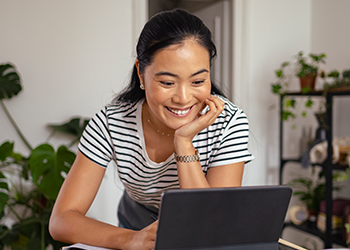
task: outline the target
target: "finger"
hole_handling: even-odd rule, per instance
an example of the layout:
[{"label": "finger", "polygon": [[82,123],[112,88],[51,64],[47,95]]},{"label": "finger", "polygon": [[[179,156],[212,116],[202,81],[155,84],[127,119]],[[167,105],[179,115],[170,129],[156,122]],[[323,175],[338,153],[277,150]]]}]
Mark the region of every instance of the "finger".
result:
[{"label": "finger", "polygon": [[213,98],[209,97],[205,100],[205,102],[209,107],[209,111],[207,113],[211,112],[212,113],[216,113],[217,110],[216,105]]},{"label": "finger", "polygon": [[217,109],[221,113],[224,108],[225,102],[219,98],[215,96],[211,95],[208,99],[214,102]]}]

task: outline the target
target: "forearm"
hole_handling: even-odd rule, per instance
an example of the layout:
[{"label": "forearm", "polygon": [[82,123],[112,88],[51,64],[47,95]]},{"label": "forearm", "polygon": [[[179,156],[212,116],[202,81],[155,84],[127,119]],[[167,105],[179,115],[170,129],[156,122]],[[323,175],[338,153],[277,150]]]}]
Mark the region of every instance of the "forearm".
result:
[{"label": "forearm", "polygon": [[[180,187],[181,189],[196,188],[211,188],[202,170],[201,165],[199,161],[194,162],[177,162],[177,168]],[[191,143],[175,143],[175,151],[177,154],[182,156],[193,155],[195,154],[195,149]]]},{"label": "forearm", "polygon": [[75,211],[66,211],[59,214],[53,214],[50,221],[50,233],[55,240],[71,244],[77,242],[114,249],[125,249],[129,240],[134,232],[135,231],[120,228],[89,218]]},{"label": "forearm", "polygon": [[[219,166],[213,168],[209,168],[205,176],[199,161],[194,162],[177,162],[177,166],[180,188],[184,189],[187,188],[201,188],[224,187],[236,187],[241,186],[244,168],[244,162],[240,162]],[[195,149],[192,144],[192,142],[186,143],[180,143],[175,140],[175,152],[179,155],[183,156],[194,155],[195,153]]]}]

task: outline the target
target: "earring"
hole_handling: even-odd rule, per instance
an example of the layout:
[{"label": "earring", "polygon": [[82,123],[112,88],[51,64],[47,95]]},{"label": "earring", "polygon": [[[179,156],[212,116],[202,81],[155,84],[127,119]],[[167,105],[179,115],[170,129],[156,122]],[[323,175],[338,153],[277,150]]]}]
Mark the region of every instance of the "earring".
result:
[{"label": "earring", "polygon": [[145,88],[143,84],[140,84],[140,89],[145,90]]}]

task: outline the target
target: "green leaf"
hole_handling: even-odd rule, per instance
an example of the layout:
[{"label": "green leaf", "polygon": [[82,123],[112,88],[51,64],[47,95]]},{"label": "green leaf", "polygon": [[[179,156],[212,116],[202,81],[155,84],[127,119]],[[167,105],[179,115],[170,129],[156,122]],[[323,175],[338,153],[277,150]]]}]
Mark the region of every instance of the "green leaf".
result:
[{"label": "green leaf", "polygon": [[286,99],[285,105],[287,106],[285,107],[293,107],[294,109],[296,101],[293,99]]},{"label": "green leaf", "polygon": [[343,78],[350,78],[350,70],[344,70],[342,73]]},{"label": "green leaf", "polygon": [[10,245],[16,240],[17,236],[17,234],[13,232],[11,232],[11,230],[4,225],[0,225],[0,233],[3,237],[0,240],[4,245]]},{"label": "green leaf", "polygon": [[7,141],[3,143],[0,147],[0,161],[5,161],[6,158],[12,155],[14,146],[14,143],[9,143],[11,142]]},{"label": "green leaf", "polygon": [[1,64],[0,67],[0,100],[5,99],[11,99],[12,97],[17,95],[22,89],[20,77],[16,70],[14,66],[10,64]]},{"label": "green leaf", "polygon": [[310,99],[309,98],[305,104],[305,107],[310,108],[312,107],[313,103],[314,102]]},{"label": "green leaf", "polygon": [[84,130],[90,119],[85,119],[78,117],[73,117],[69,122],[65,123],[59,125],[49,124],[49,127],[53,128],[56,132],[57,131],[72,135],[78,138],[80,138]]},{"label": "green leaf", "polygon": [[60,188],[64,180],[61,174],[62,172],[67,173],[73,163],[76,156],[74,152],[68,150],[65,146],[61,146],[56,153],[52,146],[48,144],[43,144],[35,148],[32,153],[30,157],[30,168],[33,180],[33,181],[37,186],[40,191],[47,197],[54,200],[56,199]]},{"label": "green leaf", "polygon": [[289,65],[291,63],[287,62],[283,62],[285,63],[282,63],[281,67],[283,68]]},{"label": "green leaf", "polygon": [[277,83],[278,84],[272,84],[272,92],[275,94],[279,94],[281,89],[282,89],[282,88],[281,84]]},{"label": "green leaf", "polygon": [[311,87],[309,86],[305,87],[304,86],[301,90],[301,92],[305,94],[305,93],[309,93],[311,91]]},{"label": "green leaf", "polygon": [[277,70],[276,69],[275,73],[277,77],[278,78],[282,78],[283,76],[283,70],[281,69]]},{"label": "green leaf", "polygon": [[306,117],[307,114],[306,111],[303,111],[302,113],[302,117]]},{"label": "green leaf", "polygon": [[290,111],[283,111],[282,114],[282,119],[284,120],[288,120],[289,116],[291,118],[295,118],[295,114]]},{"label": "green leaf", "polygon": [[328,74],[327,76],[329,77],[338,78],[340,74],[338,70],[333,70],[329,73]]}]

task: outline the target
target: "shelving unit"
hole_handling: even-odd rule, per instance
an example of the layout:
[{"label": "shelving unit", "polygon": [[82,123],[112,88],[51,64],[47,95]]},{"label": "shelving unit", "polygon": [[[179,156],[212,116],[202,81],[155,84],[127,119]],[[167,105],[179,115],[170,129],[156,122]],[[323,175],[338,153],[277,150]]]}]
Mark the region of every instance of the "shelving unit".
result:
[{"label": "shelving unit", "polygon": [[[286,223],[285,227],[289,226],[311,234],[320,237],[324,242],[324,248],[331,248],[333,243],[340,244],[338,245],[346,246],[346,242],[341,239],[341,236],[332,234],[332,212],[333,208],[332,199],[333,201],[332,194],[333,188],[332,182],[333,170],[345,170],[347,166],[334,165],[332,162],[332,152],[333,130],[333,98],[340,96],[350,96],[350,88],[344,88],[340,89],[329,91],[325,97],[326,100],[327,123],[328,128],[326,134],[328,144],[327,153],[328,156],[324,163],[320,164],[313,164],[316,166],[322,167],[325,173],[326,187],[326,229],[324,234],[316,228],[309,227],[306,223],[298,226],[291,223]],[[281,185],[283,183],[282,176],[285,164],[289,162],[294,162],[301,163],[300,159],[283,158],[283,122],[282,117],[283,105],[283,101],[286,96],[308,96],[306,97],[318,96],[323,97],[323,91],[315,91],[305,94],[298,92],[293,92],[281,95],[280,102],[280,108],[281,112],[280,117],[280,166],[279,181]]]}]

